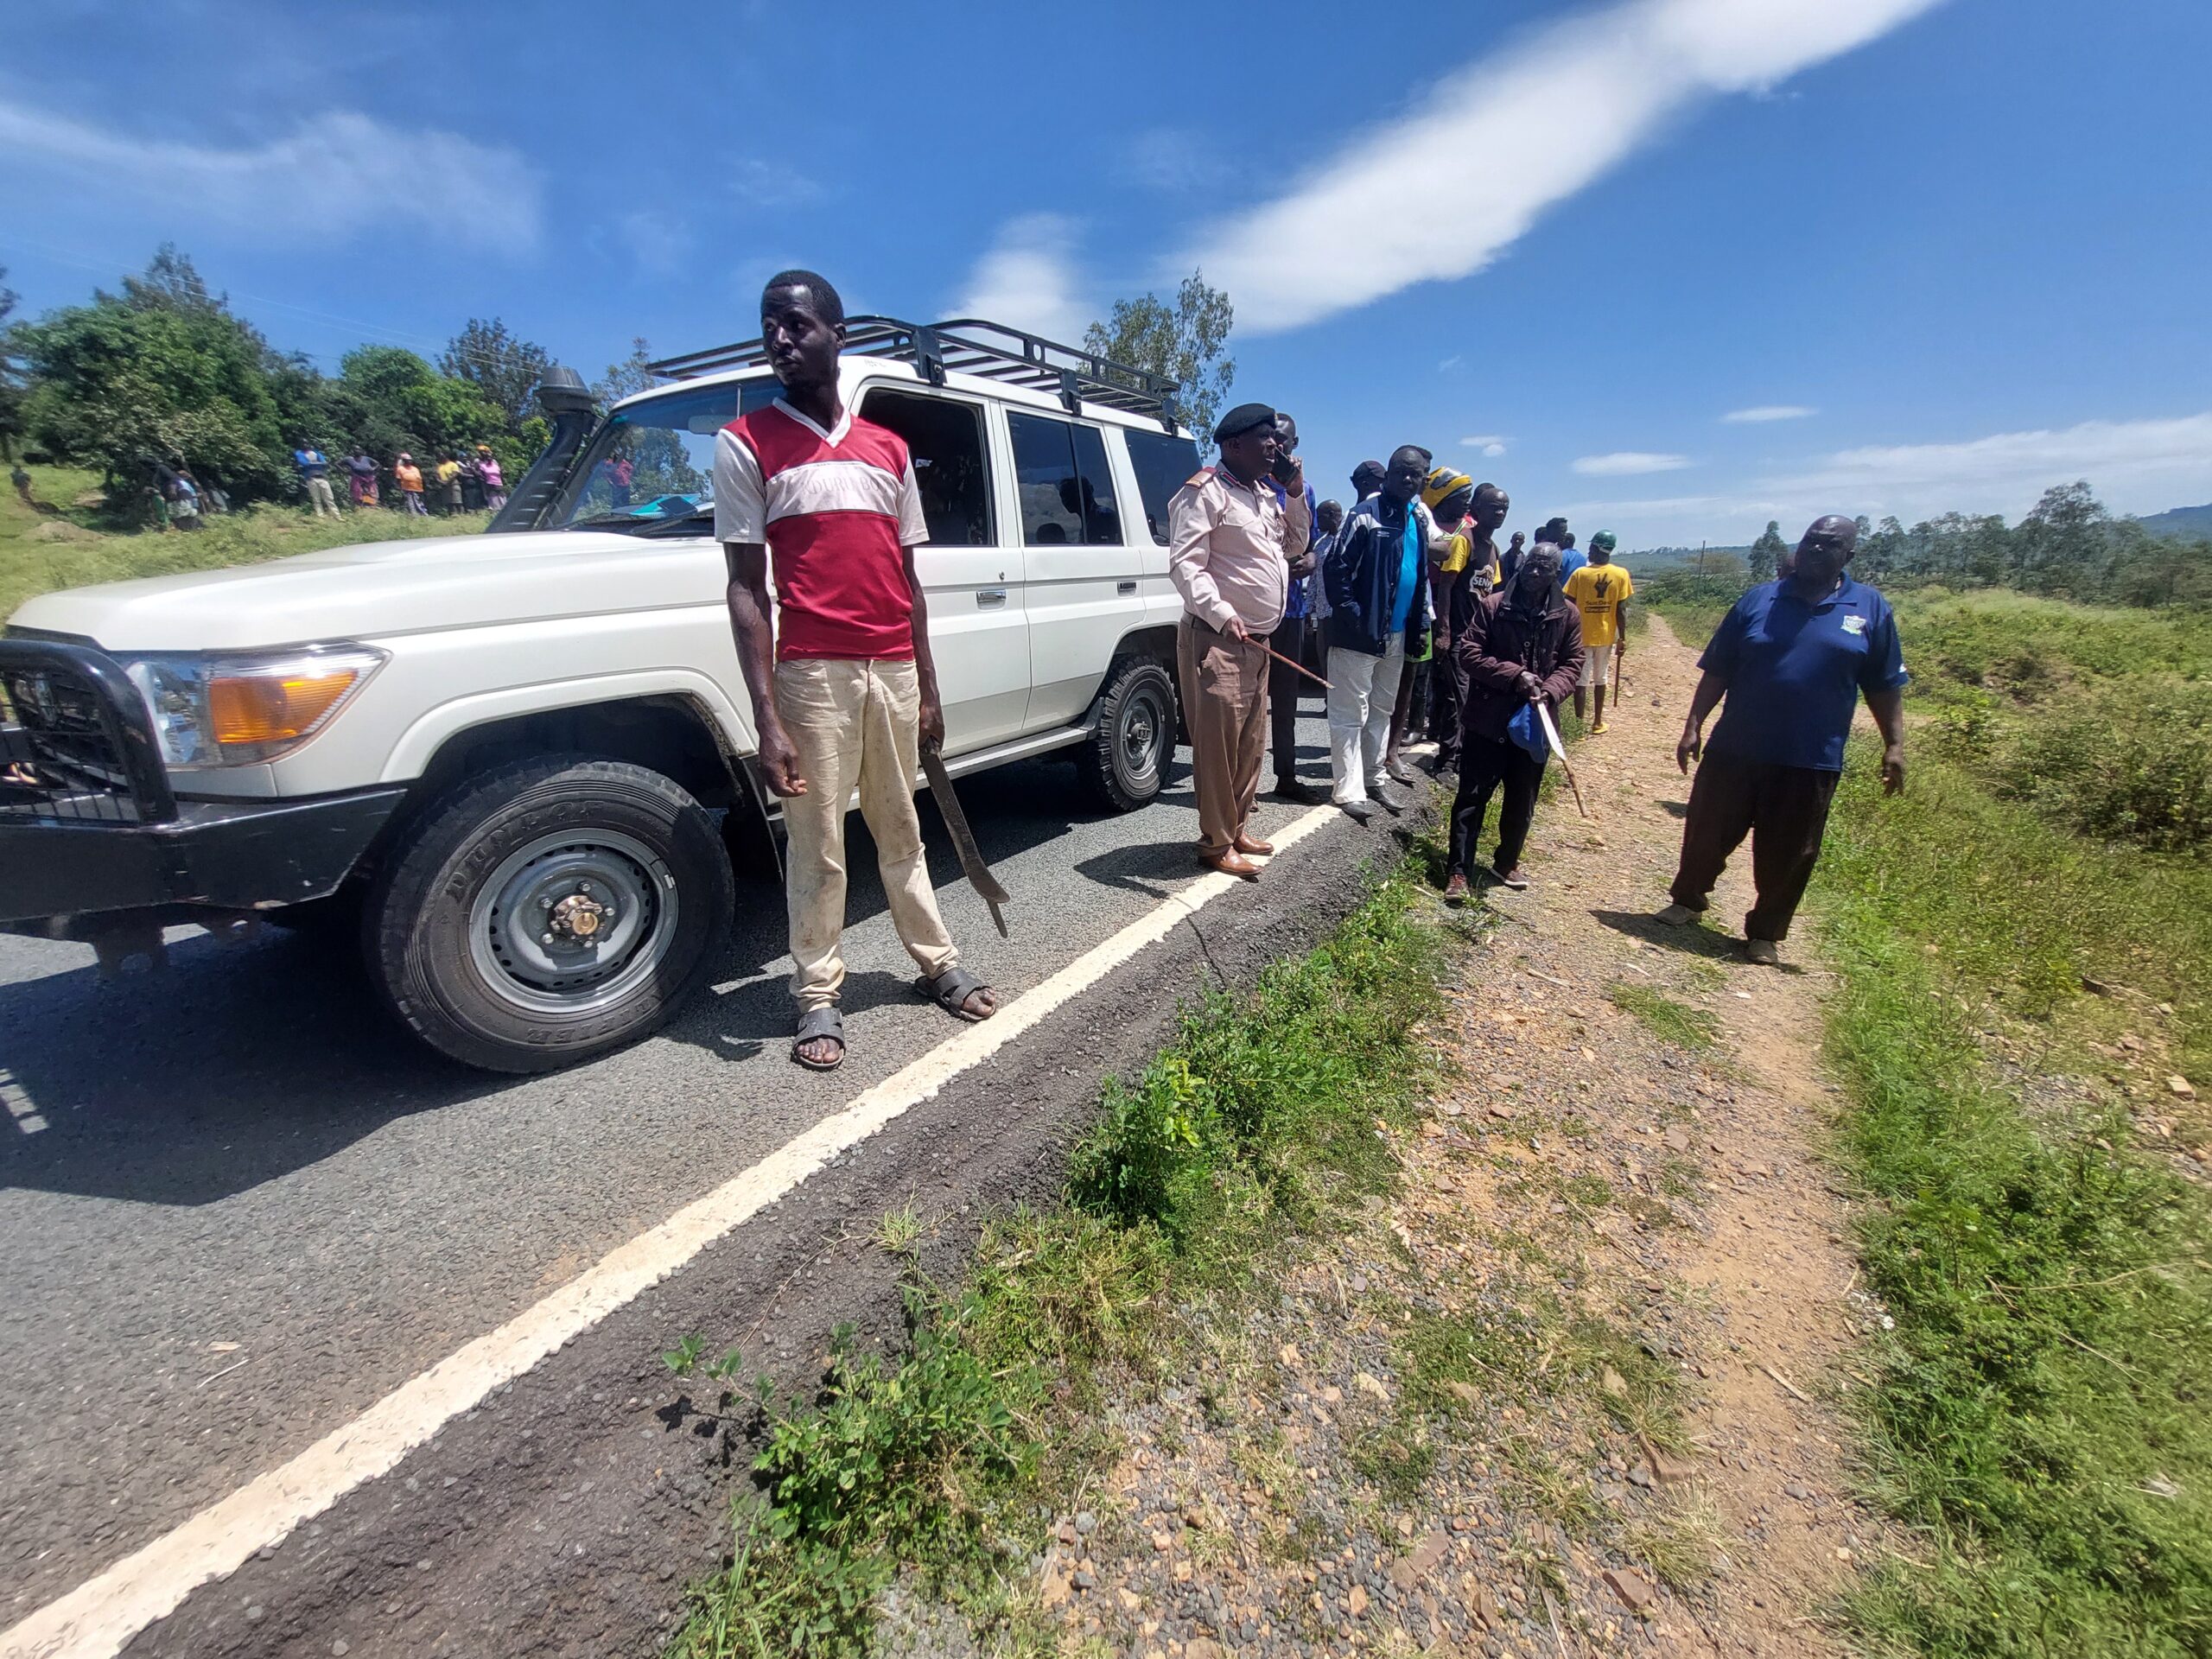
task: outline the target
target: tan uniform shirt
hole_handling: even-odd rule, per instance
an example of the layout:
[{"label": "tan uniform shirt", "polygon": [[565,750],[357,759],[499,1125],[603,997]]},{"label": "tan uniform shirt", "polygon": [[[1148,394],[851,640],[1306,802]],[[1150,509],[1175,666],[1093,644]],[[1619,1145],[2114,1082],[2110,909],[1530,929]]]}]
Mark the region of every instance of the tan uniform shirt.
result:
[{"label": "tan uniform shirt", "polygon": [[1224,467],[1202,469],[1179,490],[1169,504],[1169,571],[1188,613],[1221,630],[1233,616],[1254,635],[1271,633],[1282,620],[1287,591],[1289,562],[1304,555],[1312,524],[1302,490],[1290,493],[1287,509],[1280,506],[1265,479],[1248,488]]}]

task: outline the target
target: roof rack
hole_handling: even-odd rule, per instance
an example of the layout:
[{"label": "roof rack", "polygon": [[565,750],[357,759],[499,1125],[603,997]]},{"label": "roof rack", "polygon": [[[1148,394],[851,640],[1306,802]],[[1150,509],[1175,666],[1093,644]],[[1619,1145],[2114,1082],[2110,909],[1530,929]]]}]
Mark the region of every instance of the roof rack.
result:
[{"label": "roof rack", "polygon": [[[1180,416],[1177,380],[982,319],[963,318],[922,325],[875,314],[849,317],[843,352],[906,361],[914,365],[931,385],[943,385],[949,371],[979,376],[1054,394],[1071,413],[1080,413],[1083,402],[1158,419],[1172,432]],[[647,370],[657,376],[681,380],[736,368],[766,366],[769,361],[764,341],[758,339],[651,362]]]}]

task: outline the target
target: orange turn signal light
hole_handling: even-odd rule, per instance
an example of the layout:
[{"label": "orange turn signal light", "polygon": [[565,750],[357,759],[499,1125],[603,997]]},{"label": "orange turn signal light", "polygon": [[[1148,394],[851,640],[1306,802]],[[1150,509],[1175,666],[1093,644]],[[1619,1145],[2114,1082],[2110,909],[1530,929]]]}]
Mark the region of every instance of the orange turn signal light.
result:
[{"label": "orange turn signal light", "polygon": [[283,672],[213,677],[209,683],[209,711],[215,741],[221,745],[246,745],[295,741],[310,733],[361,677],[362,669],[353,665],[303,664]]}]

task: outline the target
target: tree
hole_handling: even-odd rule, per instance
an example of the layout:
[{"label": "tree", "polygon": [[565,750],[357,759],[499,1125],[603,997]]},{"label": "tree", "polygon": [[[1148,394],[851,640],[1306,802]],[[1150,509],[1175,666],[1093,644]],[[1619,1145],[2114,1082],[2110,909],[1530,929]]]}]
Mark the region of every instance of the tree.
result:
[{"label": "tree", "polygon": [[452,338],[438,365],[447,376],[474,384],[489,404],[503,411],[510,431],[518,431],[532,413],[531,397],[551,359],[542,346],[512,335],[499,318],[485,321],[471,318],[460,334]]},{"label": "tree", "polygon": [[1202,272],[1196,270],[1179,286],[1173,306],[1149,292],[1136,299],[1116,301],[1108,321],[1090,323],[1084,334],[1085,350],[1120,363],[1175,379],[1181,385],[1185,418],[1205,444],[1234,378],[1235,364],[1224,353],[1233,323],[1233,310],[1227,294],[1204,283]]},{"label": "tree", "polygon": [[2059,592],[2082,597],[2101,591],[2111,580],[2110,517],[2085,480],[2049,487],[2012,535],[2014,577],[2021,587],[2037,592]]},{"label": "tree", "polygon": [[5,285],[6,268],[0,266],[0,459],[13,460],[23,434],[23,388],[16,359],[14,335],[8,321],[20,297]]},{"label": "tree", "polygon": [[283,477],[287,444],[267,375],[267,342],[207,291],[188,258],[165,245],[140,278],[126,278],[122,296],[96,291],[91,305],[63,309],[15,331],[14,340],[30,371],[32,384],[23,410],[29,438],[52,454],[99,466],[107,474],[112,502],[133,501],[158,464],[178,464],[242,497],[271,493]]},{"label": "tree", "polygon": [[1747,561],[1751,576],[1758,581],[1770,580],[1777,575],[1782,559],[1789,550],[1780,531],[1778,522],[1770,520],[1764,531],[1750,548]]},{"label": "tree", "polygon": [[592,385],[594,395],[601,404],[609,404],[652,388],[655,378],[646,366],[652,359],[648,343],[645,337],[632,337],[631,353],[620,362],[609,365],[604,375]]}]

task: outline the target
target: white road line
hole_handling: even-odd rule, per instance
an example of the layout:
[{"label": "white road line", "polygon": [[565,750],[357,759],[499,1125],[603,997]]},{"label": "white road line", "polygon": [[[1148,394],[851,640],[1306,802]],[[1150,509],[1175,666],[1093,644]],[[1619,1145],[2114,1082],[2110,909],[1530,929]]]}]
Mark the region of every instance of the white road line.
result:
[{"label": "white road line", "polygon": [[[1206,874],[1006,1006],[990,1020],[968,1027],[861,1094],[753,1166],[625,1244],[519,1315],[396,1389],[350,1422],[0,1634],[0,1659],[109,1659],[146,1625],[175,1610],[195,1587],[226,1575],[360,1484],[389,1471],[445,1424],[688,1262],[696,1254],[808,1179],[830,1160],[881,1129],[1172,931],[1185,918],[1240,884],[1233,876]],[[1333,819],[1335,808],[1315,808],[1274,836],[1278,855]]]}]

